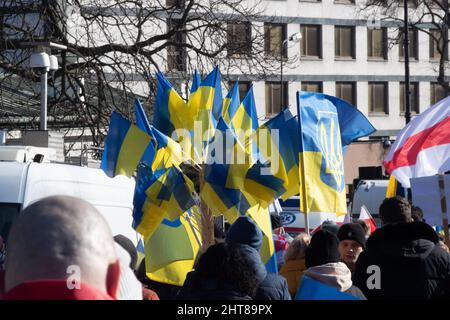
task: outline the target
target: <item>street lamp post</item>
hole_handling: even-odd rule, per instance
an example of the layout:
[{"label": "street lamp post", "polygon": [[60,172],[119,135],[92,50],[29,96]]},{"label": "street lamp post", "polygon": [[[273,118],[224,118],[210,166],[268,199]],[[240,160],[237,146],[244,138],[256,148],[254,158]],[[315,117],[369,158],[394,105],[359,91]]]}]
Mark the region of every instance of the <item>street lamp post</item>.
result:
[{"label": "street lamp post", "polygon": [[410,81],[409,58],[409,43],[408,10],[408,0],[404,0],[404,56],[405,62],[404,60],[405,66],[405,86],[404,84],[405,91],[405,121],[407,125],[411,119],[410,98]]},{"label": "street lamp post", "polygon": [[286,108],[283,106],[284,100],[284,93],[283,74],[283,62],[285,49],[285,45],[286,45],[288,41],[297,42],[301,41],[302,36],[300,32],[296,32],[298,33],[293,34],[288,38],[282,41],[281,52],[280,68],[281,70],[280,75],[281,95],[281,110],[283,110]]}]

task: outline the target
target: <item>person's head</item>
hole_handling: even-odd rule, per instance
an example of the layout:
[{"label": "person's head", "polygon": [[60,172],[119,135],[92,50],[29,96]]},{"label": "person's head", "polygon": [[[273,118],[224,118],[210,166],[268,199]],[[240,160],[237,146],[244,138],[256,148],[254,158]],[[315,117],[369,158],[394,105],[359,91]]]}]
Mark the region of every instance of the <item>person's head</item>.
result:
[{"label": "person's head", "polygon": [[412,222],[411,213],[411,206],[407,199],[399,196],[395,196],[397,197],[383,199],[384,200],[380,206],[379,211],[380,218],[383,225],[391,223],[405,222],[407,223]]},{"label": "person's head", "polygon": [[259,251],[262,245],[262,241],[263,237],[262,232],[256,224],[250,217],[246,216],[242,216],[237,219],[231,226],[228,231],[226,236],[225,241],[230,244],[243,244],[248,245],[258,251]]},{"label": "person's head", "polygon": [[450,251],[446,244],[441,239],[437,244],[437,246],[441,248],[448,253],[450,253]]},{"label": "person's head", "polygon": [[339,240],[335,234],[327,230],[320,230],[312,236],[311,241],[309,245],[306,250],[305,257],[305,264],[307,268],[322,265],[329,263],[334,263],[340,261],[340,255],[338,250]]},{"label": "person's head", "polygon": [[256,292],[258,284],[266,277],[267,273],[264,267],[259,264],[260,258],[259,253],[253,248],[247,245],[222,243],[218,243],[209,247],[200,257],[196,269],[196,273],[198,281],[205,281],[210,284],[212,279],[219,289],[229,288],[233,290],[244,294],[253,297]]},{"label": "person's head", "polygon": [[284,259],[285,261],[294,260],[300,260],[305,258],[306,249],[310,243],[310,237],[306,234],[302,233],[295,237],[288,247],[284,255]]},{"label": "person's head", "polygon": [[337,235],[339,229],[339,225],[337,225],[334,221],[328,220],[327,220],[323,222],[321,228],[322,230],[326,230],[336,235]]},{"label": "person's head", "polygon": [[137,261],[138,257],[136,248],[132,241],[128,238],[121,234],[119,234],[115,236],[114,237],[115,242],[121,246],[130,256],[130,262],[129,267],[133,270],[137,269],[136,268]]},{"label": "person's head", "polygon": [[51,196],[38,201],[25,208],[13,224],[8,241],[8,254],[6,259],[5,288],[6,292],[25,282],[41,280],[63,280],[72,275],[74,266],[79,270],[82,283],[86,283],[116,299],[120,274],[120,265],[116,253],[112,233],[107,223],[100,213],[90,204],[83,200],[67,196]]},{"label": "person's head", "polygon": [[349,223],[341,226],[338,233],[339,243],[338,249],[341,257],[341,261],[349,266],[353,266],[356,262],[361,252],[365,249],[366,241],[365,232],[362,226],[358,223]]},{"label": "person's head", "polygon": [[424,222],[423,216],[423,212],[421,208],[416,206],[412,206],[411,209],[411,216],[413,221],[416,222]]},{"label": "person's head", "polygon": [[354,222],[357,223],[361,225],[364,230],[366,239],[371,235],[371,228],[368,222],[364,220],[358,220]]}]

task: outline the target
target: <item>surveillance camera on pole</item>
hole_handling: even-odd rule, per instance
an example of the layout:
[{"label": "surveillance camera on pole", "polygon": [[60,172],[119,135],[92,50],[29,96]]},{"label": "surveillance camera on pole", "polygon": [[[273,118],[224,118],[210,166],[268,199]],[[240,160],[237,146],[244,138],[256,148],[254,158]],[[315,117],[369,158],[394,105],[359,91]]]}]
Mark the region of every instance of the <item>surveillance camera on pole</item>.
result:
[{"label": "surveillance camera on pole", "polygon": [[[40,75],[41,88],[40,92],[41,96],[40,101],[40,130],[47,131],[47,73],[54,65],[54,63],[52,67],[50,56],[44,52],[38,52],[32,54],[30,58],[30,68],[35,72]],[[56,69],[57,67],[57,60],[56,62]]]}]

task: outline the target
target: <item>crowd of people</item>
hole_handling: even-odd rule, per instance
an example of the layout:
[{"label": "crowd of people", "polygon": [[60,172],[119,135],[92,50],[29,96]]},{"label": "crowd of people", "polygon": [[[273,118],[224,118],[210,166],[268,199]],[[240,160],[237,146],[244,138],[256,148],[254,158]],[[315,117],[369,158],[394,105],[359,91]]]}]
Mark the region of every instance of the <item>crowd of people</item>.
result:
[{"label": "crowd of people", "polygon": [[450,298],[450,257],[449,250],[435,230],[423,221],[423,215],[420,208],[412,207],[406,198],[398,197],[385,199],[379,208],[381,226],[371,234],[370,228],[363,220],[340,225],[325,222],[320,229],[311,236],[300,234],[292,238],[282,232],[282,226],[275,216],[272,222],[279,273],[268,273],[259,252],[263,243],[263,233],[251,218],[242,216],[225,229],[217,228],[215,234],[215,243],[199,255],[192,271],[188,273],[182,287],[158,283],[147,278],[145,270],[145,259],[139,263],[136,248],[131,240],[122,235],[113,236],[108,225],[100,213],[90,204],[82,200],[67,196],[52,196],[38,201],[24,209],[0,240],[0,298],[4,300],[58,300],[62,299],[75,300],[85,299],[98,300],[292,300],[302,288],[302,280],[309,278],[338,291],[362,300],[431,299]]}]

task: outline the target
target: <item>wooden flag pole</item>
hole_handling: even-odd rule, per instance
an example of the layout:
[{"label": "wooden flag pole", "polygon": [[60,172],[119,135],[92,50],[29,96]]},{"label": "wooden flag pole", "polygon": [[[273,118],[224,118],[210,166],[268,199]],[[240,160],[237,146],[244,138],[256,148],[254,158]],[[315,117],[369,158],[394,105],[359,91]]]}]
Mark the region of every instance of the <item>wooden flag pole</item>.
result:
[{"label": "wooden flag pole", "polygon": [[[215,243],[214,238],[214,218],[205,202],[201,198],[200,201],[201,220],[202,230],[202,252],[205,252],[209,247]],[[204,179],[205,170],[205,166],[203,163],[200,173],[199,179],[200,189],[200,193],[202,190],[205,182]]]},{"label": "wooden flag pole", "polygon": [[450,247],[449,226],[447,214],[447,209],[445,191],[444,180],[444,176],[443,174],[439,174],[439,186],[440,194],[441,206],[442,218],[444,230],[445,240],[445,244],[449,247]]}]

